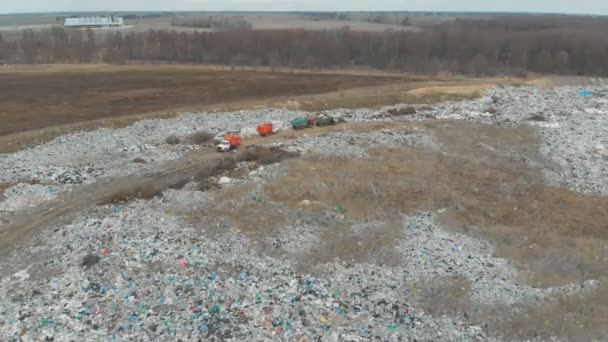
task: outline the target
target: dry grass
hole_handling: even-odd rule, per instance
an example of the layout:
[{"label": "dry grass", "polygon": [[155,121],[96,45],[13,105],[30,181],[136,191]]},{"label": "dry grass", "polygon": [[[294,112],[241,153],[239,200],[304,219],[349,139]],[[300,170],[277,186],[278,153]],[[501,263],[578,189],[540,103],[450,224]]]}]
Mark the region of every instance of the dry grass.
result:
[{"label": "dry grass", "polygon": [[274,205],[261,198],[251,196],[252,185],[239,185],[224,188],[216,194],[215,205],[213,208],[195,212],[188,213],[188,219],[192,224],[205,230],[205,234],[212,235],[230,233],[240,233],[245,235],[253,241],[259,242],[269,236],[276,235],[286,222],[284,215],[277,210]]},{"label": "dry grass", "polygon": [[489,107],[484,110],[484,111],[490,114],[494,114],[498,113],[498,110],[494,107]]},{"label": "dry grass", "polygon": [[[426,311],[434,315],[457,315],[465,318],[501,339],[525,340],[535,338],[547,340],[554,336],[568,340],[605,340],[608,311],[608,285],[604,277],[608,261],[608,198],[582,195],[568,190],[544,186],[534,163],[545,163],[536,153],[536,136],[533,130],[526,128],[509,129],[461,124],[437,123],[428,125],[449,150],[446,155],[413,148],[403,148],[374,152],[375,160],[334,160],[310,159],[289,161],[290,175],[268,189],[272,199],[293,207],[303,199],[318,201],[324,210],[331,210],[337,205],[343,205],[347,218],[370,219],[393,212],[410,213],[419,209],[448,209],[439,217],[444,226],[475,237],[488,239],[497,247],[496,256],[513,260],[523,268],[523,280],[535,286],[556,286],[589,279],[604,279],[604,284],[599,289],[578,295],[557,297],[544,302],[527,303],[514,307],[490,307],[471,303],[469,299],[470,284],[462,278],[434,279],[417,285],[416,302]],[[373,248],[352,237],[347,227],[343,233],[334,227],[337,235],[335,239],[323,235],[324,247],[305,256],[312,265],[338,257],[342,260],[368,261],[365,257]],[[390,252],[390,230],[382,247]]]},{"label": "dry grass", "polygon": [[0,199],[2,199],[6,190],[7,189],[14,185],[13,183],[4,182],[0,182]]},{"label": "dry grass", "polygon": [[426,313],[435,316],[441,316],[445,315],[454,316],[464,316],[467,311],[470,307],[471,282],[462,276],[443,276],[426,280],[415,284],[413,292],[415,302],[417,307],[421,309]]},{"label": "dry grass", "polygon": [[496,86],[496,84],[489,82],[483,83],[464,85],[442,85],[423,87],[412,90],[407,93],[418,96],[426,96],[436,94],[442,94],[463,95],[474,96],[487,89],[492,88]]},{"label": "dry grass", "polygon": [[549,188],[541,184],[541,177],[529,160],[542,163],[535,151],[536,137],[533,130],[528,128],[511,129],[461,124],[444,125],[437,123],[429,125],[450,149],[446,155],[408,147],[373,151],[374,159],[348,160],[318,159],[288,160],[289,175],[268,187],[267,191],[273,200],[295,208],[300,201],[307,199],[321,204],[321,209],[331,210],[337,206],[343,207],[345,216],[354,219],[373,219],[393,212],[410,213],[422,209],[430,210],[447,209],[440,218],[446,226],[471,235],[488,239],[496,244],[498,256],[514,260],[527,270],[526,281],[538,286],[562,285],[578,280],[598,278],[608,265],[608,251],[605,247],[608,239],[608,199],[583,195],[563,189]]},{"label": "dry grass", "polygon": [[504,305],[490,306],[483,304],[476,304],[471,301],[471,283],[464,277],[439,277],[427,280],[416,284],[413,291],[415,305],[426,313],[436,317],[441,316],[459,317],[470,322],[475,325],[483,326],[486,333],[502,340],[516,340],[520,341],[533,339],[546,340],[553,338],[570,341],[595,341],[604,340],[608,333],[606,322],[608,315],[608,284],[604,283],[597,288],[585,289],[580,293],[569,295],[557,295],[540,302],[524,302],[513,307]]},{"label": "dry grass", "polygon": [[198,145],[201,145],[209,143],[213,140],[214,136],[212,133],[205,131],[200,131],[189,136],[186,140],[190,143]]},{"label": "dry grass", "polygon": [[180,144],[181,141],[180,140],[177,136],[171,135],[165,139],[165,142],[170,145],[176,145]]},{"label": "dry grass", "polygon": [[290,103],[291,107],[307,111],[326,110],[337,108],[360,108],[364,107],[377,108],[387,105],[402,104],[432,104],[447,101],[460,101],[474,99],[479,97],[480,93],[463,94],[453,93],[432,93],[417,95],[410,94],[405,91],[389,91],[378,93],[363,91],[356,93],[343,92],[340,96],[334,96],[325,98],[321,97],[316,99],[309,99],[304,98],[299,101]]},{"label": "dry grass", "polygon": [[112,204],[119,204],[128,202],[137,199],[151,199],[157,196],[162,195],[162,189],[153,183],[152,182],[148,182],[143,184],[137,184],[132,187],[125,188],[117,192],[113,193],[99,203],[99,205]]},{"label": "dry grass", "polygon": [[390,115],[394,116],[411,115],[415,114],[417,112],[415,107],[411,106],[407,106],[409,107],[398,109],[394,108],[387,111]]},{"label": "dry grass", "polygon": [[545,341],[554,338],[567,341],[605,341],[608,334],[608,329],[606,325],[606,317],[608,317],[608,285],[604,282],[600,287],[593,289],[585,289],[580,293],[568,296],[562,295],[552,297],[543,302],[522,303],[514,308],[503,306],[492,307],[482,306],[469,306],[467,310],[474,323],[484,326],[488,333],[502,339],[523,341],[532,339]]},{"label": "dry grass", "polygon": [[280,162],[286,159],[298,157],[300,155],[297,153],[289,152],[281,149],[272,147],[270,148],[255,146],[251,147],[245,148],[239,151],[238,159],[241,161],[254,162],[260,165],[267,165]]},{"label": "dry grass", "polygon": [[320,237],[321,244],[300,255],[295,255],[296,267],[298,271],[307,273],[313,271],[314,267],[328,262],[341,261],[352,263],[370,263],[389,266],[397,266],[402,262],[401,255],[394,250],[394,246],[399,242],[400,232],[400,223],[397,217],[388,223],[381,223],[355,231],[349,223],[335,224],[324,227]]}]

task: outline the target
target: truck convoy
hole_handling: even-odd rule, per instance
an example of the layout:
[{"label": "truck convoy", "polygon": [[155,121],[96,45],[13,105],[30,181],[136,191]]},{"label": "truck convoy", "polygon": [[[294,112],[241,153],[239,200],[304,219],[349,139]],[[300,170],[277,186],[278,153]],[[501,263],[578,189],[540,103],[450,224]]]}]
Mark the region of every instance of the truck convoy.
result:
[{"label": "truck convoy", "polygon": [[[296,130],[313,127],[314,126],[323,127],[336,124],[336,120],[332,117],[324,114],[320,114],[315,117],[301,117],[293,119],[291,123],[292,128]],[[218,134],[216,137],[217,149],[218,152],[226,152],[237,148],[242,143],[243,139],[242,137],[235,134],[230,133],[224,135]],[[266,123],[258,125],[256,128],[257,133],[261,136],[267,136],[277,132],[280,129],[281,123],[277,121],[276,125],[272,123]]]}]

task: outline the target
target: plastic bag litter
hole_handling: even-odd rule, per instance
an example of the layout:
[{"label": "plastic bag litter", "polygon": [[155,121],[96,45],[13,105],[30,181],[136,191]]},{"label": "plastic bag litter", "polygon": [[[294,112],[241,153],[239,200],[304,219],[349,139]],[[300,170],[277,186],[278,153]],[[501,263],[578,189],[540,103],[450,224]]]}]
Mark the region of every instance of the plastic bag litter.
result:
[{"label": "plastic bag litter", "polygon": [[256,128],[250,127],[243,127],[240,132],[240,135],[243,137],[248,137],[257,136],[258,134],[256,130]]}]

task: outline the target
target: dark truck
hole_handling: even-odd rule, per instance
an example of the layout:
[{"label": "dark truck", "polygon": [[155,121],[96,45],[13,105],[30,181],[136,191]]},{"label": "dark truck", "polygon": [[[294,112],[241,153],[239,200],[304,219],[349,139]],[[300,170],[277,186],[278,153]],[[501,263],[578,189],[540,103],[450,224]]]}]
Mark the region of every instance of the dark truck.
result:
[{"label": "dark truck", "polygon": [[315,118],[315,124],[320,127],[322,127],[336,124],[336,120],[333,117],[325,115],[321,115]]}]

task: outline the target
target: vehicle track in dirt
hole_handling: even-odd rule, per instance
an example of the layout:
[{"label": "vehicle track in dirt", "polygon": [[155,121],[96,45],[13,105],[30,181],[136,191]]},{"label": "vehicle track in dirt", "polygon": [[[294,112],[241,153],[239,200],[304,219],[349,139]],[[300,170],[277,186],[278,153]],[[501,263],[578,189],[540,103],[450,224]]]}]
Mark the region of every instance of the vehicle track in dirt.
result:
[{"label": "vehicle track in dirt", "polygon": [[[92,184],[78,186],[71,191],[60,194],[54,199],[37,207],[18,213],[9,219],[8,225],[0,226],[0,256],[18,247],[20,243],[34,236],[43,229],[66,222],[73,218],[77,213],[100,204],[108,203],[114,197],[122,193],[136,193],[138,189],[151,185],[160,191],[182,184],[191,180],[211,176],[226,159],[237,159],[237,153],[219,153],[210,148],[202,148],[191,152],[183,158],[171,161],[139,174],[102,179]],[[321,128],[317,127],[299,131],[286,131],[267,137],[255,137],[244,141],[240,149],[268,143],[279,140],[296,138],[303,135],[318,135],[336,131],[351,130],[365,131],[393,127],[406,126],[411,127],[421,125],[420,123],[410,122],[369,122],[367,123],[344,123],[339,125]]]}]

